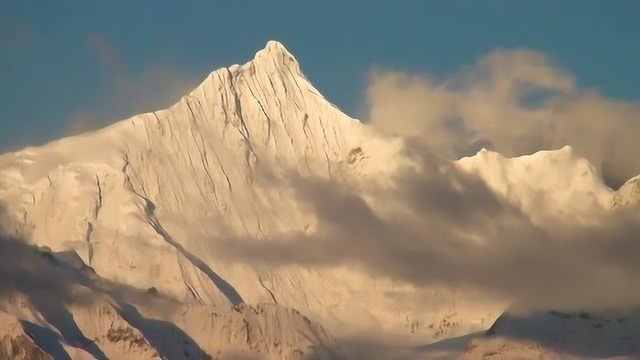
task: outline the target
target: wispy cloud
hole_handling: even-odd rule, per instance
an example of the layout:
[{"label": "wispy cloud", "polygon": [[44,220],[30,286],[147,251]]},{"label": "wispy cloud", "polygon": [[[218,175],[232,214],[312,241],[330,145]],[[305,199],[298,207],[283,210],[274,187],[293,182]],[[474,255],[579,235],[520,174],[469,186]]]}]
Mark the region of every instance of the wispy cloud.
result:
[{"label": "wispy cloud", "polygon": [[640,105],[608,98],[591,89],[580,89],[571,73],[555,64],[546,54],[530,50],[519,49],[515,50],[497,50],[473,64],[444,79],[436,81],[427,75],[378,70],[372,71],[368,90],[369,120],[379,128],[399,134],[419,136],[440,154],[453,158],[474,153],[482,147],[490,148],[508,156],[520,155],[570,145],[603,171],[612,185],[617,186],[629,178],[640,173],[640,162],[635,160],[640,156],[640,147],[636,142],[640,135]]},{"label": "wispy cloud", "polygon": [[33,30],[32,26],[26,23],[20,22],[9,16],[4,16],[0,15],[0,50],[15,50],[24,46],[33,34]]},{"label": "wispy cloud", "polygon": [[102,68],[109,75],[99,106],[89,109],[81,108],[74,112],[68,122],[68,132],[73,133],[94,129],[129,116],[165,108],[171,105],[195,87],[200,79],[196,76],[184,73],[170,67],[159,64],[149,64],[138,71],[130,71],[125,57],[107,37],[97,34],[91,34],[86,41],[87,50],[91,52]]},{"label": "wispy cloud", "polygon": [[118,50],[103,36],[96,34],[91,34],[87,39],[87,46],[97,58],[99,61],[112,70],[119,72],[125,72],[123,60]]}]

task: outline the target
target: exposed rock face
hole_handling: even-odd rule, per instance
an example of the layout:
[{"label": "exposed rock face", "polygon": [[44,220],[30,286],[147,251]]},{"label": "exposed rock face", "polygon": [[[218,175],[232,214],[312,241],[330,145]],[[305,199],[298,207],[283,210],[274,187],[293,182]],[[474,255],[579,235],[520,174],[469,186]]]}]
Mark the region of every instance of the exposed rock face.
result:
[{"label": "exposed rock face", "polygon": [[468,345],[463,356],[465,360],[507,360],[511,359],[528,360],[557,360],[564,359],[552,351],[532,341],[523,341],[511,340],[503,338],[483,338],[472,340]]},{"label": "exposed rock face", "polygon": [[333,359],[337,345],[332,336],[323,328],[295,310],[276,304],[247,304],[211,306],[179,303],[157,293],[127,287],[102,278],[81,261],[67,253],[57,253],[48,249],[40,250],[34,247],[32,250],[36,259],[45,258],[41,271],[64,275],[70,293],[66,301],[54,293],[42,293],[40,289],[23,288],[21,292],[0,298],[0,359],[191,359],[206,360],[215,358],[235,359],[239,357],[256,357],[262,359],[302,359],[311,353],[319,359]]},{"label": "exposed rock face", "polygon": [[127,343],[131,347],[143,347],[148,345],[143,335],[139,333],[135,333],[131,327],[119,327],[117,328],[111,328],[107,330],[106,337],[110,342],[114,343],[123,342]]},{"label": "exposed rock face", "polygon": [[0,352],[0,360],[53,360],[53,358],[44,352],[38,347],[25,335],[20,335],[13,337],[6,335],[2,337]]},{"label": "exposed rock face", "polygon": [[629,180],[622,187],[616,191],[611,200],[611,204],[613,208],[632,208],[634,209],[640,207],[640,176]]}]

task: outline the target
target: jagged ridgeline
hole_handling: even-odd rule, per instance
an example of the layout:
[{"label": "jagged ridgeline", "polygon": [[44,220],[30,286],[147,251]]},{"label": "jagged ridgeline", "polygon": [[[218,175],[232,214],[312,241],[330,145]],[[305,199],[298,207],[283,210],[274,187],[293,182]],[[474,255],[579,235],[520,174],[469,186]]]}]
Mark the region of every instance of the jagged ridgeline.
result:
[{"label": "jagged ridgeline", "polygon": [[[363,332],[397,335],[423,344],[488,328],[505,308],[505,303],[468,303],[461,294],[437,288],[421,289],[369,275],[352,267],[254,266],[229,259],[215,246],[217,240],[231,237],[248,241],[262,241],[277,233],[313,231],[313,217],[298,205],[287,183],[269,183],[269,174],[295,173],[335,181],[362,183],[389,173],[400,158],[399,140],[386,137],[335,108],[305,77],[297,60],[280,43],[271,41],[247,63],[217,70],[171,107],[120,121],[106,128],[0,156],[0,195],[2,232],[31,246],[46,259],[45,269],[63,274],[61,280],[71,297],[93,300],[77,302],[67,298],[46,302],[31,289],[3,295],[0,328],[4,354],[10,358],[81,358],[143,359],[161,356],[170,359],[238,358],[241,354],[270,359],[332,358],[338,349],[335,338]],[[511,159],[486,151],[457,163],[462,169],[478,173],[496,190],[528,210],[545,200],[566,211],[580,212],[593,206],[608,206],[613,195],[588,163],[567,148]]]}]

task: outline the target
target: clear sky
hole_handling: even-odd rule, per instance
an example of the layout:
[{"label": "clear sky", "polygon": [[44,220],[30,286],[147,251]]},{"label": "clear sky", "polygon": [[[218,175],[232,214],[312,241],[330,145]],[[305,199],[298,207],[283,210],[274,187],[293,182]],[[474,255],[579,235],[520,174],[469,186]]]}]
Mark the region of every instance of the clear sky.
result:
[{"label": "clear sky", "polygon": [[597,88],[607,96],[640,102],[640,1],[541,0],[517,1],[504,0],[396,1],[365,0],[289,1],[203,1],[190,0],[170,1],[74,1],[48,1],[0,0],[0,150],[46,141],[63,136],[78,127],[105,124],[137,113],[165,107],[216,68],[246,61],[271,38],[283,42],[299,60],[306,75],[328,98],[349,114],[356,116],[362,111],[367,76],[372,66],[445,76],[495,49],[520,47],[541,50],[575,75],[580,86]]}]

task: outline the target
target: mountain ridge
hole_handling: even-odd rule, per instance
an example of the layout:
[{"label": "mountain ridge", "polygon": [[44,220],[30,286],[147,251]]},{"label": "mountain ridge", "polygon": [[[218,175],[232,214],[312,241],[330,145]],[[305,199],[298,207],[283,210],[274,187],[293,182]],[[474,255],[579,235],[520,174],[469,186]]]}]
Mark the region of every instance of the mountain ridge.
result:
[{"label": "mountain ridge", "polygon": [[[279,42],[270,42],[247,63],[213,71],[195,89],[167,109],[137,115],[98,130],[0,156],[0,201],[8,208],[4,228],[36,245],[50,247],[54,252],[67,251],[75,253],[105,279],[142,289],[153,289],[190,309],[198,307],[224,308],[269,303],[280,309],[294,309],[338,335],[372,330],[407,337],[418,344],[486,329],[505,308],[504,303],[475,304],[453,292],[437,288],[420,290],[406,284],[373,277],[350,268],[312,269],[297,267],[263,268],[227,261],[209,243],[230,234],[260,242],[275,233],[308,230],[314,218],[299,208],[287,187],[265,186],[260,180],[262,169],[278,172],[293,170],[302,174],[340,181],[362,182],[387,176],[400,161],[402,141],[381,134],[336,109],[305,77],[296,58]],[[464,170],[480,175],[490,187],[530,213],[566,208],[580,212],[606,206],[614,191],[606,188],[592,165],[567,148],[511,159],[486,150],[454,163]],[[428,306],[409,300],[425,296],[432,301]],[[392,301],[393,295],[409,301],[401,307]],[[184,331],[198,333],[184,322]],[[546,208],[550,202],[558,208]]]}]

